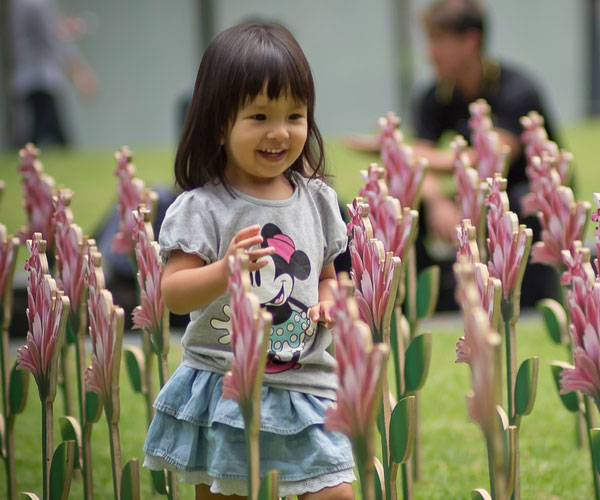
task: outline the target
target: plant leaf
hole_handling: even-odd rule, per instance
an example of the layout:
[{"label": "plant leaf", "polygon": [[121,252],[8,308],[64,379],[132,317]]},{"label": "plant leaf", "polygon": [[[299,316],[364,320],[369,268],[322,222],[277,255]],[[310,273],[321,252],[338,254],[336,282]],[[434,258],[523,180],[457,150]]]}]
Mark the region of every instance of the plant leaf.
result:
[{"label": "plant leaf", "polygon": [[62,440],[66,441],[70,440],[74,441],[76,445],[74,450],[73,467],[80,470],[82,466],[79,450],[81,449],[82,442],[81,437],[81,431],[79,423],[74,417],[69,416],[59,417],[59,423]]},{"label": "plant leaf", "polygon": [[482,488],[479,488],[471,491],[471,500],[492,500],[492,496],[486,490]]},{"label": "plant leaf", "polygon": [[141,393],[143,392],[143,376],[144,364],[143,355],[139,348],[132,346],[128,346],[123,349],[125,357],[125,361],[128,377],[134,392]]},{"label": "plant leaf", "polygon": [[419,274],[417,282],[417,318],[419,320],[430,317],[434,313],[437,303],[439,295],[440,273],[440,266],[434,265],[422,270]]},{"label": "plant leaf", "polygon": [[20,413],[23,411],[27,399],[29,382],[29,372],[25,370],[17,370],[17,364],[15,363],[12,368],[9,377],[9,415],[15,415]]},{"label": "plant leaf", "polygon": [[258,500],[278,500],[279,496],[279,470],[270,470],[267,474],[262,480],[260,484],[258,495]]},{"label": "plant leaf", "polygon": [[165,470],[150,470],[153,487],[156,492],[161,495],[167,495],[166,477]]},{"label": "plant leaf", "polygon": [[565,311],[561,304],[555,300],[551,299],[544,299],[537,302],[536,307],[541,313],[548,333],[551,338],[555,343],[559,344],[563,343],[563,339],[568,339],[568,335],[567,316]]},{"label": "plant leaf", "polygon": [[561,388],[560,383],[560,378],[562,371],[565,367],[569,366],[567,363],[559,361],[552,361],[550,365],[555,385],[560,398],[563,405],[568,411],[572,412],[576,412],[580,410],[579,404],[579,400],[578,396],[576,392],[570,392],[563,394],[560,393]]},{"label": "plant leaf", "polygon": [[532,357],[522,362],[517,374],[515,388],[515,413],[520,416],[530,415],[536,399],[539,364],[539,357]]},{"label": "plant leaf", "polygon": [[95,423],[100,419],[102,412],[102,403],[99,395],[92,391],[86,391],[85,398],[85,403],[86,423],[90,424]]},{"label": "plant leaf", "polygon": [[140,500],[140,484],[139,465],[139,461],[137,458],[133,458],[127,462],[127,463],[123,469],[121,481],[121,500]]},{"label": "plant leaf", "polygon": [[415,396],[408,396],[399,401],[392,411],[390,422],[389,437],[390,435],[390,458],[392,462],[399,464],[406,462],[412,454],[415,439],[416,427],[416,400]]},{"label": "plant leaf", "polygon": [[424,385],[428,373],[431,355],[431,332],[426,332],[413,338],[406,351],[406,356],[404,372],[405,372],[405,395],[409,395],[417,391]]},{"label": "plant leaf", "polygon": [[60,442],[53,455],[50,470],[50,477],[49,500],[67,500],[69,496],[71,482],[74,463],[74,456],[76,443],[72,440]]}]

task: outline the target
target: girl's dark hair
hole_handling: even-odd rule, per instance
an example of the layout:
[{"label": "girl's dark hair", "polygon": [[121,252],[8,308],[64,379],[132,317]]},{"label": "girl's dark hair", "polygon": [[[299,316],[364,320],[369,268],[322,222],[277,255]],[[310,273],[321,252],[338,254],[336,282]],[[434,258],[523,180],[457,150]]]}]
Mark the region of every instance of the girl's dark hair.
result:
[{"label": "girl's dark hair", "polygon": [[324,154],[322,137],[314,121],[315,90],[312,74],[304,53],[290,32],[281,26],[274,24],[249,23],[232,27],[218,34],[207,47],[199,67],[192,99],[185,121],[175,160],[175,176],[177,184],[184,190],[196,188],[214,179],[218,179],[228,187],[225,177],[226,155],[221,143],[241,106],[255,98],[267,83],[266,91],[268,99],[275,99],[283,94],[307,105],[307,139],[301,154],[287,171],[286,176],[292,170],[310,177],[323,177]]}]

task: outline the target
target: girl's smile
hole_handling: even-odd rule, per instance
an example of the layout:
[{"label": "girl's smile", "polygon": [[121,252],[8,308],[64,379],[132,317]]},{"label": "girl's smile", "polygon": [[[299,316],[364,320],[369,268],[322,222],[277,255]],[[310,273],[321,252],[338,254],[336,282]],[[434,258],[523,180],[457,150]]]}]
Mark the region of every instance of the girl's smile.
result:
[{"label": "girl's smile", "polygon": [[229,183],[242,191],[262,187],[289,186],[282,174],[299,158],[307,139],[307,106],[284,94],[271,101],[263,90],[260,94],[240,108],[224,142],[227,159],[225,172]]}]

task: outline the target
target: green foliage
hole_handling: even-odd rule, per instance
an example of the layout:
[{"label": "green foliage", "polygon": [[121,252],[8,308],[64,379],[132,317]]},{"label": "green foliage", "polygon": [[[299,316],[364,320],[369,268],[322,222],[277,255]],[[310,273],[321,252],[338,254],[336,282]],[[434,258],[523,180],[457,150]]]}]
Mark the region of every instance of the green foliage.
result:
[{"label": "green foliage", "polygon": [[590,430],[591,440],[591,451],[594,463],[596,469],[600,474],[600,429],[595,428]]},{"label": "green foliage", "polygon": [[74,456],[73,461],[74,467],[79,469],[81,465],[80,461],[79,450],[82,444],[81,439],[81,432],[79,422],[73,417],[69,416],[59,417],[59,424],[62,440],[64,441],[73,440],[76,444],[74,451]]},{"label": "green foliage", "polygon": [[70,440],[61,442],[56,449],[52,458],[50,473],[50,479],[49,500],[68,500],[70,489],[73,470],[74,451],[76,445],[74,441]]},{"label": "green foliage", "polygon": [[262,480],[260,484],[258,495],[258,500],[278,500],[279,478],[279,472],[276,470],[270,470],[267,474]]},{"label": "green foliage", "polygon": [[86,391],[85,398],[85,403],[86,423],[96,423],[100,418],[102,414],[102,403],[100,399],[99,395],[92,391]]},{"label": "green foliage", "polygon": [[554,361],[550,363],[551,371],[557,392],[558,392],[560,399],[566,409],[571,412],[577,412],[579,409],[579,400],[577,394],[574,392],[570,392],[563,394],[560,393],[560,376],[563,370],[567,365],[566,363]]},{"label": "green foliage", "polygon": [[121,500],[138,500],[141,498],[140,493],[140,482],[139,459],[134,458],[129,460],[123,469],[121,484]]},{"label": "green foliage", "polygon": [[151,470],[150,472],[152,480],[153,487],[158,494],[163,495],[167,495],[166,475],[164,470]]},{"label": "green foliage", "polygon": [[143,355],[139,349],[129,346],[123,348],[125,365],[127,369],[127,374],[131,385],[135,392],[140,393],[142,392],[143,382],[142,367],[144,366]]},{"label": "green foliage", "polygon": [[551,339],[556,343],[561,344],[563,339],[567,339],[567,318],[565,310],[560,303],[552,299],[543,299],[536,304],[537,309],[541,312],[547,331]]},{"label": "green foliage", "polygon": [[17,365],[15,361],[9,377],[9,410],[10,414],[15,415],[21,413],[25,406],[27,400],[29,381],[29,372],[24,370],[17,369]]},{"label": "green foliage", "polygon": [[417,283],[417,318],[419,320],[430,317],[435,310],[439,295],[440,273],[440,266],[434,265],[423,270],[419,273]]},{"label": "green foliage", "polygon": [[399,401],[393,410],[391,416],[389,435],[390,435],[390,453],[391,461],[398,464],[406,462],[411,456],[415,439],[416,423],[416,405],[415,396],[409,396]]},{"label": "green foliage", "polygon": [[515,413],[520,416],[529,415],[533,408],[536,396],[539,367],[539,357],[534,357],[523,361],[516,376],[515,395]]},{"label": "green foliage", "polygon": [[406,351],[405,370],[405,394],[412,394],[422,388],[428,375],[431,355],[431,334],[428,332],[416,336],[410,343]]}]

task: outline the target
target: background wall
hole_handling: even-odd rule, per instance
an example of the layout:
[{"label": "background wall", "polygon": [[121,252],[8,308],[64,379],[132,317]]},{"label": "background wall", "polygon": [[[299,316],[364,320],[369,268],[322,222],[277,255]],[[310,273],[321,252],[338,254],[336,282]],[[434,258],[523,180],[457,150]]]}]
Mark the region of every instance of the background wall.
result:
[{"label": "background wall", "polygon": [[[66,106],[76,144],[85,148],[116,147],[124,143],[133,146],[173,146],[177,135],[177,103],[186,92],[191,91],[201,54],[200,1],[130,0],[126,1],[58,0],[65,12],[83,14],[93,29],[77,43],[98,77],[101,91],[95,102],[83,101],[71,88],[67,93]],[[421,85],[431,77],[424,40],[417,17],[418,11],[430,2],[426,0],[411,0],[411,17],[400,22],[395,0],[237,0],[213,0],[215,32],[249,18],[279,21],[286,25],[298,39],[311,64],[317,84],[317,118],[322,131],[330,137],[349,131],[368,131],[374,127],[377,117],[389,110],[395,110],[408,122],[407,104],[401,93],[399,70],[412,74],[416,85]],[[488,53],[526,70],[540,84],[548,102],[559,122],[570,123],[581,119],[585,108],[586,85],[584,1],[556,0],[506,0],[502,2],[487,2],[490,15]],[[396,28],[408,25],[413,50],[407,52],[398,46]]]}]

